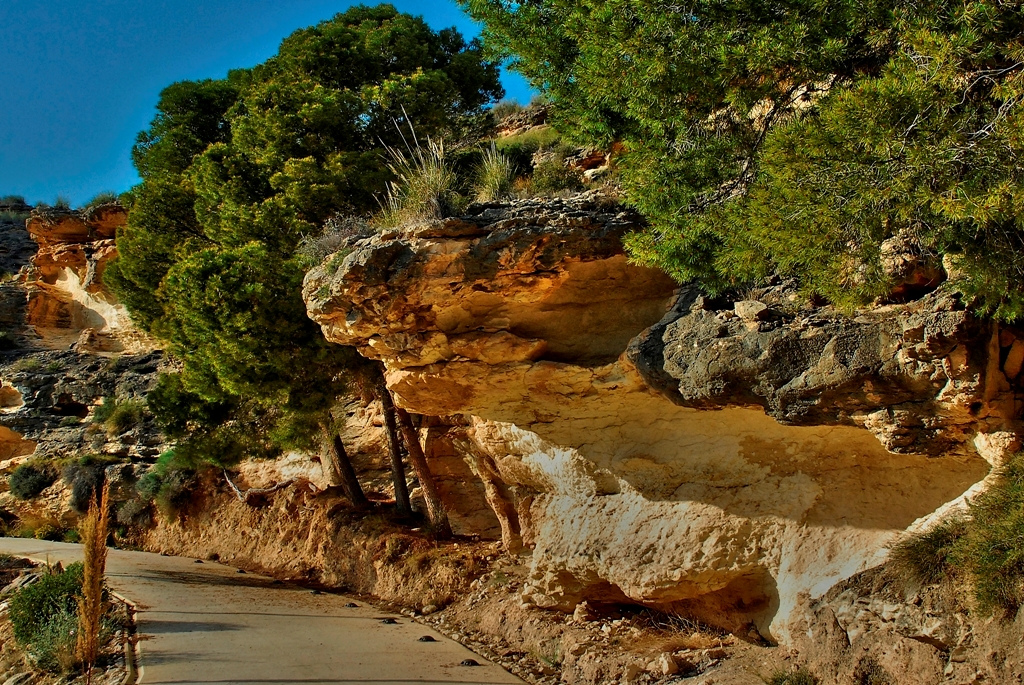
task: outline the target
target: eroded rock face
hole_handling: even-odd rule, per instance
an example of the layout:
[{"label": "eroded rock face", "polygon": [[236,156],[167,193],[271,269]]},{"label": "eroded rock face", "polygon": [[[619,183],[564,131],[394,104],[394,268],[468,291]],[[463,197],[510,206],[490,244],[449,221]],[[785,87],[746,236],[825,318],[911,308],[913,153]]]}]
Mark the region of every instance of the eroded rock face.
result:
[{"label": "eroded rock face", "polygon": [[34,212],[27,221],[27,231],[39,247],[27,283],[28,297],[27,322],[50,347],[63,348],[73,345],[85,352],[140,353],[157,348],[155,341],[133,327],[126,310],[103,284],[102,275],[107,263],[116,256],[115,236],[117,228],[125,223],[127,211],[118,204],[106,204],[84,211],[43,210]]},{"label": "eroded rock face", "polygon": [[[850,318],[828,308],[801,307],[782,286],[747,301],[712,302],[676,287],[662,274],[627,263],[620,236],[639,225],[636,217],[585,198],[485,206],[465,217],[360,239],[307,275],[304,292],[309,312],[328,338],[386,363],[388,384],[404,407],[423,415],[467,415],[463,450],[483,477],[507,547],[532,546],[532,571],[523,597],[536,604],[570,611],[581,601],[636,602],[695,615],[737,632],[785,640],[810,601],[840,581],[883,561],[888,542],[978,484],[1017,442],[1017,335],[978,321],[953,297],[935,295]],[[978,434],[1005,436],[987,441],[984,459],[974,446]]]}]

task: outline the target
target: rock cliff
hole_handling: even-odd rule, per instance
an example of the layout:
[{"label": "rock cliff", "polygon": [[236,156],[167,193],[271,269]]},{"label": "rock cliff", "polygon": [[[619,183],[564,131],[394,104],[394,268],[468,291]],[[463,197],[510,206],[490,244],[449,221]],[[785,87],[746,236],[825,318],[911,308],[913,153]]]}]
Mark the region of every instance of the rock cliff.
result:
[{"label": "rock cliff", "polygon": [[126,310],[103,283],[102,275],[107,263],[116,256],[115,236],[117,228],[125,224],[127,213],[119,204],[111,203],[80,211],[45,209],[33,211],[27,222],[27,232],[39,247],[25,278],[28,295],[27,322],[47,346],[64,349],[73,344],[83,351],[119,353],[142,353],[157,348],[156,342],[132,326]]},{"label": "rock cliff", "polygon": [[569,611],[582,602],[636,603],[692,615],[754,639],[792,641],[792,631],[832,586],[885,560],[886,547],[908,528],[925,526],[936,510],[962,505],[964,494],[982,487],[991,467],[1016,448],[1024,336],[976,319],[956,296],[938,293],[852,315],[804,303],[784,284],[716,301],[677,287],[661,273],[628,263],[620,238],[640,225],[640,219],[591,195],[568,199],[474,206],[466,216],[356,239],[307,275],[304,290],[308,311],[329,339],[385,363],[387,381],[401,406],[460,426],[454,443],[480,476],[508,549],[530,548],[531,567],[522,597],[532,604]]}]

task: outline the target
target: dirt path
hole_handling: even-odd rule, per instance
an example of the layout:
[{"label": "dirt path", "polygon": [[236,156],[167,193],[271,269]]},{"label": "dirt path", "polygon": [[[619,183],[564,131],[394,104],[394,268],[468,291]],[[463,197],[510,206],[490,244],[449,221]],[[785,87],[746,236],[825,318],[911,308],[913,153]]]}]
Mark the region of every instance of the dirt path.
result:
[{"label": "dirt path", "polygon": [[[216,563],[110,549],[107,570],[109,587],[136,604],[139,646],[140,683],[257,683],[264,684],[325,683],[427,684],[436,683],[522,683],[516,677],[428,627],[396,615],[383,613],[360,601],[333,594],[317,594]],[[0,552],[67,564],[82,559],[79,545],[0,537]],[[459,665],[468,658],[482,664],[474,667]],[[434,642],[420,642],[420,636],[433,636]],[[397,624],[383,624],[385,618],[392,618]],[[359,607],[345,607],[352,601]]]}]

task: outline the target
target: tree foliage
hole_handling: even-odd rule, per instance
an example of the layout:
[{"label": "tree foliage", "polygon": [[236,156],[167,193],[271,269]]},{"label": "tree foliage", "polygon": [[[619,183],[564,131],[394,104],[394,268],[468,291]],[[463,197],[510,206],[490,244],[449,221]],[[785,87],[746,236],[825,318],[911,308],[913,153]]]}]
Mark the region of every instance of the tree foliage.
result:
[{"label": "tree foliage", "polygon": [[140,134],[132,155],[143,181],[131,194],[128,223],[117,235],[119,258],[108,266],[105,277],[141,327],[170,342],[172,354],[184,363],[180,378],[163,382],[151,404],[158,419],[191,446],[222,452],[210,458],[222,462],[256,446],[246,433],[255,429],[286,444],[302,442],[309,426],[323,426],[357,359],[351,351],[328,343],[306,313],[300,284],[308,262],[295,250],[304,236],[314,234],[331,215],[369,211],[391,177],[381,154],[385,147],[402,144],[396,120],[428,136],[457,128],[467,117],[480,116],[482,105],[501,96],[496,63],[485,61],[476,42],[467,43],[453,28],[435,32],[419,19],[385,6],[359,6],[286,38],[275,56],[252,69],[232,71],[225,80],[175,83],[163,91],[151,127]]},{"label": "tree foliage", "polygon": [[998,317],[1012,321],[1024,314],[1024,247],[1021,236],[1022,170],[1018,160],[1024,131],[1019,105],[1024,87],[1024,14],[1021,2],[929,0],[923,3],[836,0],[768,2],[704,0],[676,6],[650,0],[526,0],[462,0],[476,19],[486,21],[485,41],[496,56],[514,59],[515,67],[552,97],[557,123],[581,142],[604,145],[620,139],[627,149],[621,160],[627,196],[650,220],[650,229],[631,238],[629,247],[635,260],[661,267],[681,281],[698,280],[713,291],[779,273],[798,277],[805,288],[852,307],[884,294],[893,286],[880,258],[880,243],[893,236],[908,239],[922,252],[947,258],[957,286]]}]

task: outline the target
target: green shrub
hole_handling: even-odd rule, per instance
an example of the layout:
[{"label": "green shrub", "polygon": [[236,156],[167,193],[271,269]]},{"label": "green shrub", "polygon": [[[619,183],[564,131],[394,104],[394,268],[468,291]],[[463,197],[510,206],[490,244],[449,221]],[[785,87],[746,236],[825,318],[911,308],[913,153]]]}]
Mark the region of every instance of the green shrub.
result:
[{"label": "green shrub", "polygon": [[512,115],[523,111],[525,107],[516,101],[508,99],[504,99],[493,106],[490,111],[493,119],[496,124],[500,124],[503,120]]},{"label": "green shrub", "polygon": [[0,223],[8,223],[23,224],[30,215],[29,212],[10,210],[2,210],[0,213]]},{"label": "green shrub", "polygon": [[56,542],[64,541],[66,534],[66,529],[50,523],[44,523],[34,530],[32,535],[35,539]]},{"label": "green shrub", "polygon": [[999,609],[1014,615],[1024,603],[1024,452],[1010,459],[991,488],[971,502],[967,518],[945,522],[923,534],[910,537],[895,545],[890,555],[892,571],[905,580],[927,582],[962,579],[971,585],[979,611],[986,613]]},{"label": "green shrub", "polygon": [[387,152],[389,159],[388,168],[395,177],[395,181],[389,182],[378,219],[379,224],[386,227],[393,227],[412,222],[443,218],[458,213],[464,203],[456,191],[457,176],[447,159],[443,140],[435,141],[428,138],[424,147],[414,138],[415,146],[404,152],[398,148],[388,147]]},{"label": "green shrub", "polygon": [[15,362],[11,367],[11,370],[15,372],[34,372],[40,370],[42,367],[42,362],[38,359],[34,357],[22,357]]},{"label": "green shrub", "polygon": [[515,176],[513,164],[509,158],[497,150],[493,143],[484,153],[477,174],[477,183],[475,187],[475,194],[477,202],[490,202],[505,199],[511,195]]},{"label": "green shrub", "polygon": [[116,518],[119,524],[136,528],[146,528],[150,526],[152,522],[152,507],[150,499],[145,499],[141,497],[137,497],[125,502],[118,510]]},{"label": "green shrub", "polygon": [[105,191],[97,194],[86,203],[82,208],[89,209],[105,204],[109,204],[118,202],[119,197],[117,193],[112,191]]},{"label": "green shrub", "polygon": [[40,668],[51,673],[70,673],[78,663],[76,654],[78,623],[77,610],[61,610],[50,617],[40,628],[33,638],[26,651],[31,659]]},{"label": "green shrub", "polygon": [[124,434],[144,421],[146,410],[146,402],[141,399],[118,400],[118,398],[109,396],[104,398],[103,402],[94,409],[93,420],[103,424],[109,436],[114,437]]},{"label": "green shrub", "polygon": [[499,150],[517,146],[530,150],[534,152],[551,148],[559,144],[562,139],[561,134],[551,126],[538,126],[518,134],[501,138],[495,142]]},{"label": "green shrub", "polygon": [[97,464],[86,465],[74,464],[65,468],[63,475],[64,481],[71,485],[71,495],[69,499],[69,503],[73,510],[80,514],[86,514],[94,498],[98,498],[105,479],[105,466]]},{"label": "green shrub", "polygon": [[62,195],[58,195],[55,199],[52,206],[54,209],[67,210],[71,209],[70,201],[67,197]]},{"label": "green shrub", "polygon": [[952,548],[967,530],[968,522],[964,519],[957,518],[943,522],[927,531],[904,539],[891,550],[887,569],[905,582],[921,585],[939,583],[951,575],[949,555]]},{"label": "green shrub", "polygon": [[180,515],[192,499],[192,493],[196,485],[196,478],[193,472],[182,469],[177,469],[169,472],[162,480],[161,486],[155,499],[157,508],[167,518],[174,518]]},{"label": "green shrub", "polygon": [[535,167],[530,182],[530,191],[537,195],[548,195],[566,191],[577,191],[583,188],[583,181],[581,175],[575,170],[565,167],[562,155],[558,155],[542,162]]},{"label": "green shrub", "polygon": [[74,613],[77,609],[77,599],[81,594],[83,575],[83,565],[79,562],[69,565],[63,572],[46,574],[36,583],[20,589],[11,597],[9,604],[9,614],[15,638],[23,646],[30,645],[48,622],[63,612]]},{"label": "green shrub", "polygon": [[56,480],[56,476],[51,469],[38,464],[26,463],[17,467],[11,475],[9,482],[10,493],[19,499],[28,500],[36,497]]},{"label": "green shrub", "polygon": [[175,451],[171,450],[162,454],[157,461],[138,481],[135,486],[140,498],[146,502],[155,502],[158,510],[167,518],[175,518],[190,501],[197,481],[194,471],[190,468],[183,467]]}]

